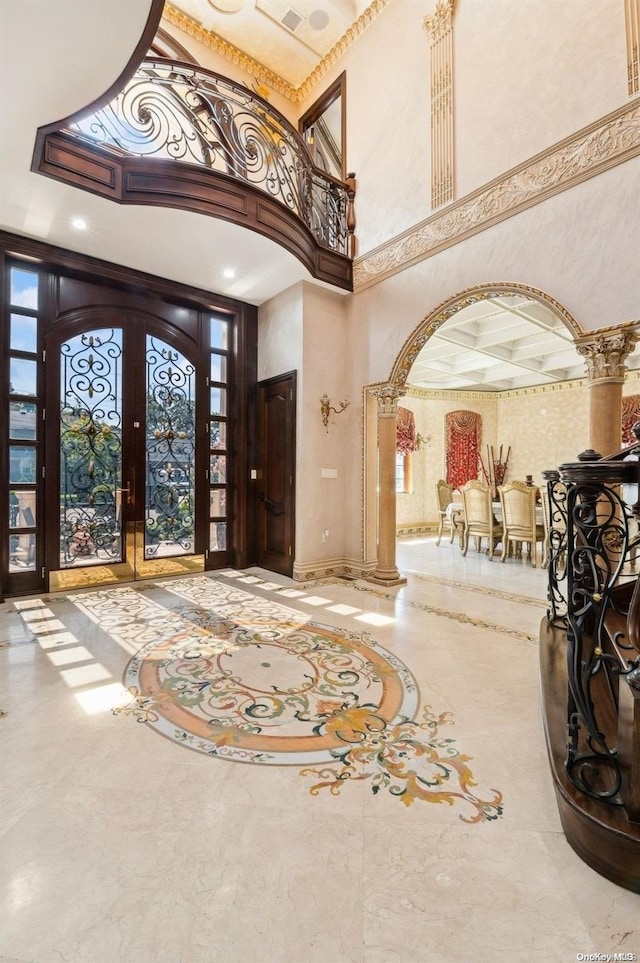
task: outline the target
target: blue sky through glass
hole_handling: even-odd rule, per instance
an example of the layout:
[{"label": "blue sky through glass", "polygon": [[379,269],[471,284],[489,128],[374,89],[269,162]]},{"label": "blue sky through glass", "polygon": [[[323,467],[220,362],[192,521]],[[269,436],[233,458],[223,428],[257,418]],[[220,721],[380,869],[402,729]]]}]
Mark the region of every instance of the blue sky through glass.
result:
[{"label": "blue sky through glass", "polygon": [[15,267],[11,269],[11,282],[10,297],[12,305],[37,310],[38,304],[38,274]]},{"label": "blue sky through glass", "polygon": [[23,315],[11,314],[11,327],[10,346],[12,350],[29,352],[34,353],[37,351],[37,319],[33,317]]}]

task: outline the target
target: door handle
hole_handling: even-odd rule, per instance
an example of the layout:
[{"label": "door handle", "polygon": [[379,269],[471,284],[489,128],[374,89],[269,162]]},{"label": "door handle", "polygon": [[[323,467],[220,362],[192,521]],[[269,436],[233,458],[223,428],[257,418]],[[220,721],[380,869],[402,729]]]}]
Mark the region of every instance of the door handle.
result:
[{"label": "door handle", "polygon": [[267,498],[263,492],[258,494],[258,498],[264,503],[267,511],[274,515],[283,515],[285,510],[282,502],[274,502]]},{"label": "door handle", "polygon": [[114,490],[122,495],[126,493],[126,497],[124,501],[127,506],[133,504],[133,500],[130,494],[130,485],[125,486],[127,487],[118,488]]}]

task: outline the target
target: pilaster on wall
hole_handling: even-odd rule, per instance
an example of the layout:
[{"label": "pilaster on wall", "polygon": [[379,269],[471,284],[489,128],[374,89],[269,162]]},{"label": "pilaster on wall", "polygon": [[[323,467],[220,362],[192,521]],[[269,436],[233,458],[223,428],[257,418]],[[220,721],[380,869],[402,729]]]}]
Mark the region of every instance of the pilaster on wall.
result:
[{"label": "pilaster on wall", "polygon": [[438,0],[434,14],[424,19],[424,27],[431,37],[431,201],[433,210],[454,199],[454,155],[453,70],[453,16],[455,0]]},{"label": "pilaster on wall", "polygon": [[640,92],[639,50],[640,46],[640,0],[625,0],[625,19],[627,58],[628,92],[629,96],[634,96]]},{"label": "pilaster on wall", "polygon": [[576,344],[577,352],[584,357],[587,370],[588,385],[590,390],[590,447],[605,457],[619,449],[621,444],[622,402],[622,386],[625,379],[626,367],[625,362],[640,336],[640,332],[619,330],[582,340]]}]

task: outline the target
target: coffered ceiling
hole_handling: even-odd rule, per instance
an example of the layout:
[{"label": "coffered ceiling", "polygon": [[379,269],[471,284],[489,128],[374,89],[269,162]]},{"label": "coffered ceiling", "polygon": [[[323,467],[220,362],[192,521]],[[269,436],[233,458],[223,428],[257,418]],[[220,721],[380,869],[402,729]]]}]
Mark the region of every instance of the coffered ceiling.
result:
[{"label": "coffered ceiling", "polygon": [[[584,361],[573,345],[571,333],[555,314],[540,302],[523,297],[506,297],[483,300],[464,308],[437,330],[421,350],[412,367],[408,381],[415,388],[488,391],[504,391],[582,378],[587,376]],[[626,363],[630,369],[640,368],[640,352],[637,348]]]}]

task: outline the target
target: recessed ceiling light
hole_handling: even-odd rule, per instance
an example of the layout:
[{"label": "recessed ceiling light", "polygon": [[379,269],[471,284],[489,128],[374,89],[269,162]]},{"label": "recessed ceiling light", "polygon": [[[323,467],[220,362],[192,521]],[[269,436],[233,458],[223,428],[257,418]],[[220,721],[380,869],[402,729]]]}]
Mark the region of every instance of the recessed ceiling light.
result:
[{"label": "recessed ceiling light", "polygon": [[230,268],[227,268],[223,270],[223,276],[228,279],[234,278],[236,273],[234,269]]},{"label": "recessed ceiling light", "polygon": [[87,222],[84,218],[78,217],[74,217],[71,222],[73,227],[78,230],[86,230],[88,225],[87,226]]}]

